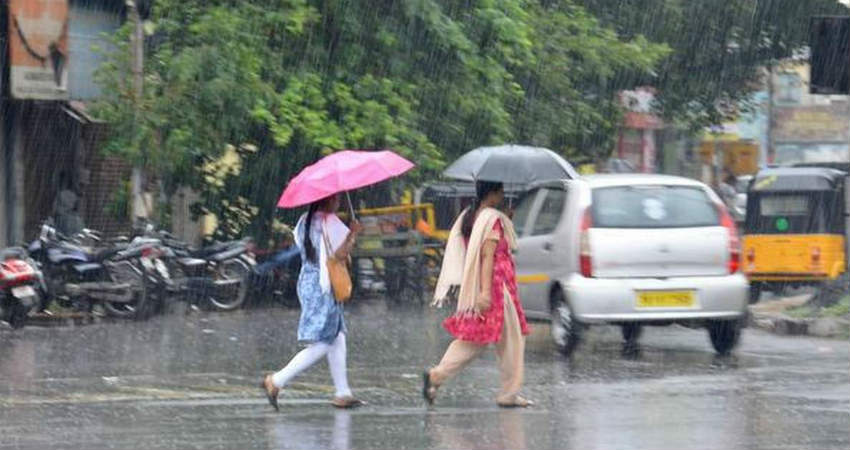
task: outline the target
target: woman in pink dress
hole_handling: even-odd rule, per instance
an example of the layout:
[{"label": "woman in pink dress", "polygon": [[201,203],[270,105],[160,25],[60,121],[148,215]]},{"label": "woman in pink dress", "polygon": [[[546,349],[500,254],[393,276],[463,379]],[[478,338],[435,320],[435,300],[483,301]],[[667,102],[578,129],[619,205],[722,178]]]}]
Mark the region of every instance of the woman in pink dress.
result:
[{"label": "woman in pink dress", "polygon": [[516,248],[516,237],[511,220],[495,208],[505,199],[502,183],[478,182],[476,186],[477,199],[456,221],[451,231],[435,296],[435,304],[442,305],[450,292],[457,292],[457,312],[443,322],[444,328],[456,338],[449,346],[439,364],[423,373],[423,396],[430,405],[434,402],[438,387],[457,374],[491,344],[494,344],[500,363],[502,387],[497,399],[498,405],[504,407],[527,407],[533,403],[518,395],[523,381],[525,336],[529,335],[529,328],[517,294],[516,273],[511,251]]}]

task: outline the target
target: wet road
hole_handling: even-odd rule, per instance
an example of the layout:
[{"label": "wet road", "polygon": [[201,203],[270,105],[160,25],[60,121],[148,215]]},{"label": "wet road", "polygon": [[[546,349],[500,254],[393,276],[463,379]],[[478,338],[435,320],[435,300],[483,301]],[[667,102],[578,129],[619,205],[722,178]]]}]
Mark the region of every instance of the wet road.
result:
[{"label": "wet road", "polygon": [[222,314],[174,314],[141,323],[115,322],[73,327],[31,327],[15,332],[0,329],[0,449],[84,448],[89,449],[567,449],[845,449],[850,447],[850,346],[849,342],[773,336],[749,328],[735,356],[717,360],[702,329],[650,328],[644,332],[640,355],[622,355],[617,328],[594,328],[571,362],[552,352],[545,324],[536,324],[528,345],[525,394],[539,404],[530,410],[499,410],[493,401],[499,381],[493,353],[488,354],[442,390],[434,408],[425,408],[419,394],[421,368],[437,361],[449,340],[438,324],[445,311],[387,306],[375,300],[348,309],[350,378],[355,392],[370,404],[354,411],[336,411],[326,403],[332,391],[326,364],[317,365],[283,393],[281,414],[271,411],[257,386],[261,372],[278,369],[293,353],[297,310],[268,309]]}]

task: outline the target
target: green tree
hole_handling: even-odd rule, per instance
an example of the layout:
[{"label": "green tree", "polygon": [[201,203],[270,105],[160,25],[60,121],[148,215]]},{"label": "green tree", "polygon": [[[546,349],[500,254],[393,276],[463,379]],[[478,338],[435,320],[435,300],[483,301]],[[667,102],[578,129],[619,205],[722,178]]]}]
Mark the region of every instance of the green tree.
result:
[{"label": "green tree", "polygon": [[[98,75],[106,93],[96,111],[114,126],[109,148],[133,160],[147,150],[151,157],[147,162],[171,187],[188,183],[203,193],[199,210],[232,217],[230,235],[250,220],[250,228],[261,229],[273,219],[278,194],[296,172],[322,155],[343,148],[391,148],[416,162],[419,167],[406,181],[415,183],[436,175],[445,163],[476,146],[516,141],[548,146],[561,152],[602,153],[619,118],[609,81],[624,70],[647,78],[668,49],[637,35],[624,39],[571,1],[489,0],[159,0],[154,7],[147,56],[144,99],[134,99],[124,84],[127,72],[126,32],[116,38],[116,49]],[[241,149],[249,143],[258,150],[245,156],[240,171],[210,187],[200,168],[219,157],[228,145]],[[133,121],[136,105],[141,105],[143,120]]]},{"label": "green tree", "polygon": [[659,107],[667,117],[696,129],[720,122],[742,105],[746,107],[751,93],[759,88],[760,68],[800,53],[808,44],[809,17],[813,15],[847,15],[849,9],[833,0],[577,0],[580,4],[623,37],[644,36],[655,42],[666,43],[673,51],[659,66],[655,77],[626,72],[618,75],[612,82],[617,89],[636,84],[651,84],[660,90]]}]

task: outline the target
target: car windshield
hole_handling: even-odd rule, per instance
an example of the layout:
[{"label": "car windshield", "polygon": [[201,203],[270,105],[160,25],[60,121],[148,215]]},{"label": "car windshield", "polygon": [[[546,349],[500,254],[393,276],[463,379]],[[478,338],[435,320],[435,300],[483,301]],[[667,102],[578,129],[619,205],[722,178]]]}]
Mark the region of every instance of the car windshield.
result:
[{"label": "car windshield", "polygon": [[593,226],[597,228],[679,228],[713,226],[719,223],[718,210],[704,190],[699,188],[683,186],[618,186],[593,189],[592,198],[593,202],[592,211]]}]

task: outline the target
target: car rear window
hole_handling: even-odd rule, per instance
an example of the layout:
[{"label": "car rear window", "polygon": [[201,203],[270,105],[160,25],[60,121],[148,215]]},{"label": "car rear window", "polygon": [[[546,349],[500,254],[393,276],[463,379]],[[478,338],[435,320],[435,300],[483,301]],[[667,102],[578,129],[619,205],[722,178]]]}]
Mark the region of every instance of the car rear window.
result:
[{"label": "car rear window", "polygon": [[719,224],[719,214],[717,208],[705,191],[697,187],[677,186],[618,186],[593,189],[592,197],[592,216],[593,226],[599,228],[677,228],[715,226]]}]

